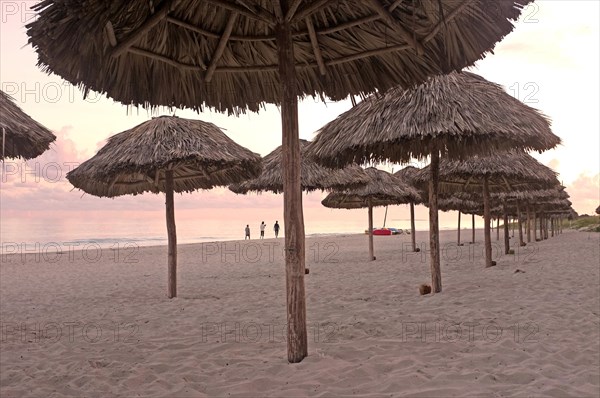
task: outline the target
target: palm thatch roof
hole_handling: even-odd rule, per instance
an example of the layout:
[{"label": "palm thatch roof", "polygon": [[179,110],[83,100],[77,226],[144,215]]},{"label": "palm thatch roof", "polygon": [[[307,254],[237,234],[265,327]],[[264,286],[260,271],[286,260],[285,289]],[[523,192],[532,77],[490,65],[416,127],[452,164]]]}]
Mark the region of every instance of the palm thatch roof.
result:
[{"label": "palm thatch roof", "polygon": [[145,122],[133,128],[110,137],[105,146],[99,150],[97,154],[67,174],[67,179],[76,187],[96,196],[109,197],[147,192],[165,192],[165,170],[174,170],[174,192],[189,192],[199,189],[209,189],[215,186],[224,186],[254,177],[261,171],[260,156],[237,144],[227,136],[214,124],[196,120],[184,119],[173,116],[161,116]]},{"label": "palm thatch roof", "polygon": [[428,201],[428,197],[427,184],[414,181],[414,178],[419,169],[413,166],[407,166],[393,174],[396,177],[401,179],[414,188],[419,192],[421,200],[418,202],[413,202],[413,204],[423,204]]},{"label": "palm thatch roof", "polygon": [[9,158],[21,158],[25,160],[34,158],[40,155],[44,152],[49,149],[51,143],[56,140],[56,136],[48,129],[33,119],[19,108],[14,102],[14,99],[0,90],[0,152],[0,159]]},{"label": "palm thatch roof", "polygon": [[309,149],[309,155],[317,158],[321,163],[333,167],[339,167],[348,163],[360,163],[386,161],[407,162],[412,158],[420,159],[430,155],[434,147],[440,151],[443,158],[464,158],[474,154],[488,154],[503,149],[518,148],[541,151],[552,148],[560,143],[560,139],[551,132],[549,120],[538,111],[524,104],[504,91],[502,87],[470,72],[461,72],[430,78],[427,82],[413,89],[405,90],[399,87],[388,90],[385,94],[368,98],[324,126],[319,130]]},{"label": "palm thatch roof", "polygon": [[564,190],[565,187],[561,185],[547,189],[526,189],[527,187],[519,186],[515,188],[518,190],[491,193],[491,198],[494,199],[505,200],[510,202],[517,201],[527,203],[533,203],[540,201],[551,199],[567,199],[571,196]]},{"label": "palm thatch roof", "polygon": [[[359,165],[350,165],[342,169],[330,169],[320,165],[309,158],[303,155],[309,143],[305,140],[300,139],[301,165],[301,186],[304,191],[324,190],[354,188],[364,185],[368,182],[370,178]],[[259,192],[264,191],[271,191],[275,193],[279,193],[283,192],[282,153],[282,147],[280,146],[263,158],[263,166],[261,174],[256,178],[237,184],[230,185],[229,189],[236,193],[240,193],[244,194],[253,191]]]},{"label": "palm thatch roof", "polygon": [[428,76],[458,70],[477,61],[515,27],[512,23],[531,0],[437,0],[431,1],[393,0],[300,0],[296,1],[248,0],[153,0],[134,0],[126,2],[45,0],[34,6],[39,16],[26,27],[31,43],[38,53],[38,65],[48,72],[55,72],[76,86],[103,93],[122,103],[145,106],[160,105],[198,109],[207,106],[232,113],[242,112],[247,108],[256,112],[262,102],[281,103],[278,63],[277,29],[282,20],[290,23],[295,50],[293,59],[297,69],[299,96],[320,96],[338,100],[349,96],[383,91],[397,84],[404,87],[425,80]]},{"label": "palm thatch roof", "polygon": [[[470,190],[480,190],[483,183],[483,178],[488,177],[490,191],[512,191],[518,188],[539,189],[558,185],[556,173],[546,166],[540,163],[530,155],[520,150],[500,151],[494,154],[485,156],[476,155],[464,160],[457,160],[441,159],[439,176],[440,182],[440,190],[445,192]],[[420,182],[428,181],[430,177],[430,165],[419,170],[415,175],[415,181]]]},{"label": "palm thatch roof", "polygon": [[369,207],[369,202],[372,207],[415,202],[420,202],[420,196],[418,191],[398,178],[387,172],[371,167],[364,170],[370,178],[367,184],[359,188],[330,193],[321,203],[326,207],[352,209]]}]

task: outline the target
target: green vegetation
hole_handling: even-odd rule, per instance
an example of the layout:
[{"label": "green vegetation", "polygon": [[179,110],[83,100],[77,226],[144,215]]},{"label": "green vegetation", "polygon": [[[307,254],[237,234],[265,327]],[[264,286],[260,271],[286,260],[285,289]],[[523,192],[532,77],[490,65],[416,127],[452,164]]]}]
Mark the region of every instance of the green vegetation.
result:
[{"label": "green vegetation", "polygon": [[579,217],[571,222],[571,227],[575,229],[596,232],[600,232],[600,216],[585,216],[583,217]]}]

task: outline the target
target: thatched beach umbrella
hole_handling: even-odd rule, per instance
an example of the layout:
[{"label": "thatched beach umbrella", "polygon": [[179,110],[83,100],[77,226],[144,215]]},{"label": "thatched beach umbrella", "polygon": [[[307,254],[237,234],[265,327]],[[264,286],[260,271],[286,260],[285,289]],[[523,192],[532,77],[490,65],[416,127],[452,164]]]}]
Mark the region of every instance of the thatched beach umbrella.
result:
[{"label": "thatched beach umbrella", "polygon": [[39,65],[88,90],[98,91],[126,104],[148,106],[209,107],[235,114],[249,110],[256,111],[265,103],[281,104],[284,181],[284,211],[286,251],[287,329],[288,361],[299,362],[307,355],[307,339],[304,276],[305,248],[300,179],[300,166],[297,100],[308,95],[336,100],[385,90],[397,84],[406,87],[424,80],[429,76],[460,69],[477,61],[514,27],[512,23],[531,0],[470,0],[459,3],[454,0],[419,1],[409,0],[178,0],[85,1],[45,0],[35,6],[40,16],[27,26],[31,44],[37,49]]},{"label": "thatched beach umbrella", "polygon": [[339,167],[352,162],[363,163],[375,161],[408,162],[413,158],[422,159],[429,156],[431,160],[429,183],[430,246],[431,254],[432,288],[434,293],[442,290],[440,263],[438,213],[437,207],[439,163],[440,156],[444,158],[463,158],[476,153],[485,154],[504,149],[519,148],[542,151],[555,147],[561,140],[551,132],[548,118],[506,93],[501,86],[490,82],[475,74],[463,72],[431,78],[425,83],[413,89],[394,88],[379,96],[374,96],[364,101],[321,128],[308,151],[324,164],[333,167]]},{"label": "thatched beach umbrella", "polygon": [[369,182],[365,185],[358,188],[344,190],[330,193],[322,202],[325,207],[334,208],[354,209],[361,208],[368,208],[369,253],[369,261],[375,260],[373,244],[373,207],[407,203],[419,201],[419,192],[411,186],[405,183],[400,179],[385,171],[371,167],[364,170],[369,175]]},{"label": "thatched beach umbrella", "polygon": [[[484,212],[484,229],[486,260],[486,267],[493,266],[490,225],[491,214],[490,191],[510,191],[522,189],[540,189],[556,185],[556,173],[540,163],[527,153],[519,150],[511,151],[501,151],[488,156],[476,155],[464,160],[455,160],[443,159],[439,165],[440,192],[467,191],[482,191]],[[415,180],[421,182],[429,180],[431,174],[430,165],[420,170],[415,176]],[[508,245],[508,230],[505,228],[505,245]],[[507,219],[505,211],[505,224],[507,229]]]},{"label": "thatched beach umbrella", "polygon": [[[478,214],[483,208],[482,202],[477,200],[478,198],[474,195],[466,193],[458,194],[460,193],[455,193],[450,196],[443,196],[438,199],[438,210],[445,211],[458,211],[457,234],[457,245],[462,247],[461,238],[461,214],[472,214],[472,243],[475,243],[475,224],[474,220],[475,214]],[[425,203],[426,207],[429,203]]]},{"label": "thatched beach umbrella", "polygon": [[[519,239],[521,247],[525,245],[522,229],[522,214],[524,205],[527,215],[527,242],[531,242],[531,210],[533,210],[533,219],[535,225],[536,213],[536,207],[541,203],[548,200],[559,199],[568,199],[569,196],[556,179],[556,186],[548,189],[527,189],[515,191],[492,193],[491,196],[492,201],[498,201],[514,207],[511,210],[517,217],[519,233]],[[534,225],[534,231],[536,230]]]},{"label": "thatched beach umbrella", "polygon": [[414,184],[413,177],[419,169],[413,166],[407,166],[402,169],[394,173],[394,176],[398,177],[408,184],[412,186],[418,191],[420,195],[420,201],[411,202],[409,203],[410,207],[410,212],[411,234],[411,238],[412,250],[415,252],[421,250],[416,247],[416,236],[414,208],[415,204],[420,204],[425,202],[427,194],[426,190],[422,189],[422,186],[415,186]]},{"label": "thatched beach umbrella", "polygon": [[10,96],[0,90],[0,151],[0,159],[9,158],[21,158],[25,160],[31,159],[40,155],[44,152],[49,149],[51,143],[56,140],[56,136],[48,129],[33,119],[19,108]]},{"label": "thatched beach umbrella", "polygon": [[166,196],[166,214],[168,237],[168,282],[167,294],[170,299],[177,295],[176,282],[177,250],[173,194],[229,185],[258,175],[261,169],[260,156],[237,144],[212,123],[169,116],[163,116],[154,118],[133,128],[110,137],[106,145],[99,150],[97,154],[68,173],[66,177],[74,186],[90,194],[101,197],[113,197],[131,194],[135,195],[147,192],[157,193],[164,192]]},{"label": "thatched beach umbrella", "polygon": [[[308,141],[300,139],[301,163],[301,186],[303,191],[310,192],[317,190],[338,190],[358,187],[366,184],[370,179],[369,175],[358,165],[350,165],[341,169],[331,169],[323,166],[317,163],[312,159],[303,155],[308,145]],[[263,158],[262,167],[262,171],[258,177],[238,184],[230,185],[229,189],[234,192],[240,194],[245,194],[252,191],[256,192],[269,191],[276,193],[283,193],[283,175],[281,166],[282,160],[282,147],[280,146],[274,150]]]}]

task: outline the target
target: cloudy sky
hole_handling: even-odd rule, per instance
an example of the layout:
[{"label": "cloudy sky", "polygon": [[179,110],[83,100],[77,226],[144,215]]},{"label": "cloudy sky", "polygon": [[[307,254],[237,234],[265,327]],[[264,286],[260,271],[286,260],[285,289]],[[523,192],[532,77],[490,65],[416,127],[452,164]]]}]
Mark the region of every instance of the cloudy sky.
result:
[{"label": "cloudy sky", "polygon": [[[55,75],[47,75],[36,67],[36,54],[27,42],[24,25],[36,16],[28,9],[35,1],[2,1],[0,33],[0,80],[2,90],[13,96],[23,110],[56,133],[58,138],[50,151],[25,165],[18,162],[7,162],[0,195],[3,224],[11,220],[42,219],[56,217],[81,217],[92,213],[99,217],[134,217],[142,212],[162,220],[164,198],[151,194],[107,200],[98,199],[74,190],[63,177],[69,167],[94,155],[109,136],[130,128],[158,114],[169,114],[166,110],[152,114],[144,110],[129,109],[109,99],[92,94],[85,101],[78,90]],[[553,130],[563,141],[563,146],[534,157],[559,172],[578,213],[591,213],[599,204],[599,135],[599,34],[600,1],[539,0],[526,9],[514,32],[505,38],[494,51],[470,70],[506,87],[507,92],[541,111],[552,119]],[[176,196],[178,223],[181,217],[221,219],[233,224],[258,223],[263,219],[282,219],[282,197],[268,194],[241,197],[221,188],[213,191]],[[281,143],[280,113],[276,107],[268,106],[262,113],[233,117],[207,112],[199,114],[189,111],[176,111],[176,116],[201,119],[215,123],[237,142],[262,155],[266,155]],[[309,140],[318,128],[352,106],[348,101],[325,104],[309,99],[300,104],[300,136]],[[332,225],[350,219],[362,226],[365,216],[364,212],[325,209],[319,204],[323,194],[315,193],[304,198],[308,231],[311,218]],[[454,225],[455,215],[442,214],[442,225]],[[406,208],[400,208],[393,217],[404,220]],[[417,218],[426,219],[426,208],[417,210]],[[378,210],[375,217],[383,219],[383,210]]]}]

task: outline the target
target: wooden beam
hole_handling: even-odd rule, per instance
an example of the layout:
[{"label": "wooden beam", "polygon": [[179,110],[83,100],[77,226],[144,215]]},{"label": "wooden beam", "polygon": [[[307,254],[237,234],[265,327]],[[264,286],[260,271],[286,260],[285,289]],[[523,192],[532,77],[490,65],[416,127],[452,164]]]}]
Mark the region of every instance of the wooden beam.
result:
[{"label": "wooden beam", "polygon": [[[168,22],[211,38],[219,39],[221,36],[221,34],[207,30],[176,18],[169,15],[164,19]],[[275,35],[263,35],[265,36],[257,35],[253,36],[231,35],[229,41],[255,42],[268,41],[275,41]],[[299,32],[294,35],[294,37],[306,36],[309,32]]]},{"label": "wooden beam", "polygon": [[327,28],[317,31],[317,35],[324,35],[337,32],[343,30],[362,24],[374,21],[380,19],[380,15],[373,15],[350,21],[346,22],[339,25]]},{"label": "wooden beam", "polygon": [[206,66],[204,64],[198,65],[185,64],[162,55],[154,53],[153,52],[135,47],[128,48],[128,52],[139,55],[159,61],[166,63],[179,69],[187,69],[197,71],[202,71],[206,70]]},{"label": "wooden beam", "polygon": [[437,25],[432,29],[432,31],[423,38],[422,42],[425,43],[429,42],[439,31],[442,27],[452,20],[467,6],[472,3],[472,0],[464,0],[460,5],[449,13],[444,19],[439,21]]},{"label": "wooden beam", "polygon": [[224,51],[230,35],[238,15],[236,12],[232,12],[230,15],[223,33],[221,37],[217,47],[213,55],[207,70],[204,78],[205,82],[210,82],[212,78],[213,74],[222,55]]},{"label": "wooden beam", "polygon": [[472,174],[467,180],[464,186],[465,189],[468,188],[468,187],[471,182],[473,178]]},{"label": "wooden beam", "polygon": [[[251,12],[255,14],[260,18],[267,18],[271,21],[276,21],[276,16],[258,4],[255,4],[251,5],[247,3],[247,0],[236,0],[236,2],[247,9]],[[277,1],[279,0],[275,0],[273,1]]]},{"label": "wooden beam", "polygon": [[118,43],[115,35],[114,30],[112,23],[109,20],[106,24],[105,29],[106,34],[110,44],[113,47],[117,46]]},{"label": "wooden beam", "polygon": [[306,22],[312,47],[319,69],[321,75],[326,75],[326,69],[325,64],[323,60],[322,55],[317,38],[313,24],[310,17],[306,17]]},{"label": "wooden beam", "polygon": [[[326,35],[344,30],[380,19],[380,16],[376,14],[350,21],[334,26],[320,29],[315,31],[317,36]],[[171,23],[192,31],[199,33],[212,38],[219,38],[221,37],[219,33],[213,32],[178,19],[167,14],[165,20]],[[231,41],[258,42],[263,41],[275,41],[275,35],[257,35],[251,36],[231,35],[229,39]],[[297,31],[292,34],[294,38],[305,36],[309,34],[308,30],[304,31]]]},{"label": "wooden beam", "polygon": [[511,186],[505,176],[503,176],[501,177],[508,191],[512,191],[513,190]]},{"label": "wooden beam", "polygon": [[155,26],[163,20],[169,12],[173,10],[178,1],[179,0],[166,0],[159,6],[158,10],[145,21],[126,38],[113,48],[109,55],[116,58],[125,52],[138,40]]},{"label": "wooden beam", "polygon": [[[405,50],[411,48],[410,45],[403,44],[374,49],[347,56],[324,61],[326,67],[345,63],[377,55]],[[140,55],[169,64],[177,68],[198,71],[203,71],[207,69],[206,65],[195,65],[182,63],[162,55],[146,50],[135,47],[128,48],[128,52]],[[278,66],[273,64],[271,65],[264,65],[237,67],[226,66],[216,67],[214,73],[240,73],[255,72],[278,71]],[[299,64],[295,67],[301,69],[310,68],[317,68],[319,65],[312,65]]]},{"label": "wooden beam", "polygon": [[424,49],[421,43],[418,42],[413,36],[391,13],[391,12],[382,5],[379,0],[365,0],[365,2],[369,4],[373,10],[377,12],[387,24],[409,43],[412,47],[416,49],[417,54],[421,55],[424,53]]},{"label": "wooden beam", "polygon": [[280,0],[272,0],[276,19],[277,19],[277,22],[280,23],[284,21],[283,9],[282,11],[282,9]]},{"label": "wooden beam", "polygon": [[264,22],[269,25],[274,26],[276,22],[274,16],[262,8],[251,11],[244,7],[230,2],[225,0],[203,0],[207,3],[210,3],[233,12],[236,12],[247,17]]},{"label": "wooden beam", "polygon": [[285,21],[290,22],[294,16],[302,0],[292,0],[292,3],[290,4],[285,16]]},{"label": "wooden beam", "polygon": [[[301,20],[307,17],[329,3],[330,3],[330,0],[317,0],[304,8],[298,11],[293,15],[291,16],[289,21],[293,23]],[[287,14],[286,17],[287,19]]]}]

